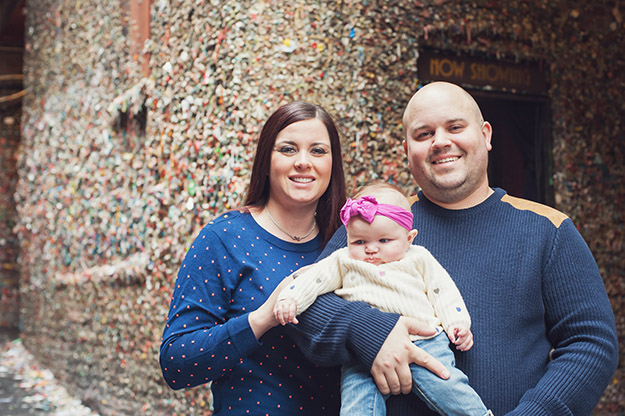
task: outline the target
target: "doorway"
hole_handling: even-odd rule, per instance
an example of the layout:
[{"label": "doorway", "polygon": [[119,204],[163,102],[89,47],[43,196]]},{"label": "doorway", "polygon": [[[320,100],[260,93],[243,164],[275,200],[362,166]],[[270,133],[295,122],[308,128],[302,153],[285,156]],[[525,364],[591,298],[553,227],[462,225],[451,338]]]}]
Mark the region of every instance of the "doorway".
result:
[{"label": "doorway", "polygon": [[489,165],[488,172],[490,186],[504,188],[510,195],[527,199],[553,206],[552,157],[552,141],[550,124],[549,101],[544,97],[535,98],[510,94],[491,94],[480,91],[470,91],[480,106],[485,120],[489,121],[493,128],[492,149],[489,153]]}]

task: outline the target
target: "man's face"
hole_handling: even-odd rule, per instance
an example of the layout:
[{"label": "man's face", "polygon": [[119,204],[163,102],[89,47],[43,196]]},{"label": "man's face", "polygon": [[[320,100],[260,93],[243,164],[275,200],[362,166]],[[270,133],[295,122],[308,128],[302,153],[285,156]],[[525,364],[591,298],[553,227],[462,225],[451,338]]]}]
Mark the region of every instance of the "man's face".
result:
[{"label": "man's face", "polygon": [[457,204],[470,198],[477,193],[489,191],[487,177],[488,151],[492,148],[490,142],[492,130],[489,122],[482,122],[479,110],[472,100],[459,88],[445,84],[437,85],[432,84],[418,92],[409,104],[404,117],[405,140],[404,145],[410,170],[418,184],[429,199],[443,204]]}]

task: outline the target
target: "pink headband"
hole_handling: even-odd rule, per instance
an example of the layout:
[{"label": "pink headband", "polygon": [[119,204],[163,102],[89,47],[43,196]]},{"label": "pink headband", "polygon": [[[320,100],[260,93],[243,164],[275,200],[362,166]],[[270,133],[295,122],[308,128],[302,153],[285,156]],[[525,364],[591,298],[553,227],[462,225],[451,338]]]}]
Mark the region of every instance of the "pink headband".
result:
[{"label": "pink headband", "polygon": [[363,196],[357,200],[353,200],[349,198],[341,210],[340,215],[341,220],[346,227],[352,216],[360,216],[370,224],[376,215],[383,215],[393,220],[401,226],[410,231],[413,225],[413,214],[409,211],[399,206],[388,204],[381,204],[372,196]]}]

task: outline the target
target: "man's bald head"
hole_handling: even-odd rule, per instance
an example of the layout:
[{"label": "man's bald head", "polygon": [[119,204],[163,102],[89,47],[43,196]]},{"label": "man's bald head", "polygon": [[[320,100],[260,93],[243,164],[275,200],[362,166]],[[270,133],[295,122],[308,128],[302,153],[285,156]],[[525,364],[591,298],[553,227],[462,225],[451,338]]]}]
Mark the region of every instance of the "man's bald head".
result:
[{"label": "man's bald head", "polygon": [[431,101],[442,94],[447,94],[453,96],[466,108],[475,116],[475,120],[480,124],[484,121],[480,108],[474,98],[465,90],[459,86],[448,82],[438,81],[424,86],[415,93],[411,98],[404,112],[402,120],[405,138],[409,133],[410,126],[416,112],[420,111],[421,108],[429,106]]}]

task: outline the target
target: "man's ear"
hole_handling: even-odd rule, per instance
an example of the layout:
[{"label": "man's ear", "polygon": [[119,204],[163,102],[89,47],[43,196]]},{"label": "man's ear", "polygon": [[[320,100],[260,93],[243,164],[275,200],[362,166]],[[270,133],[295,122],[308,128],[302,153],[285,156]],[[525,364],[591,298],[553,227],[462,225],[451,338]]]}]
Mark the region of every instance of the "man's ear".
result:
[{"label": "man's ear", "polygon": [[402,142],[403,147],[404,151],[406,154],[406,155],[408,154],[407,147],[407,141],[404,139]]},{"label": "man's ear", "polygon": [[414,239],[418,233],[418,230],[414,229],[412,229],[408,234],[408,240],[411,245]]},{"label": "man's ear", "polygon": [[491,137],[492,139],[492,128],[491,124],[487,121],[484,121],[482,125],[482,132],[486,145],[487,150],[490,151],[492,148]]}]

